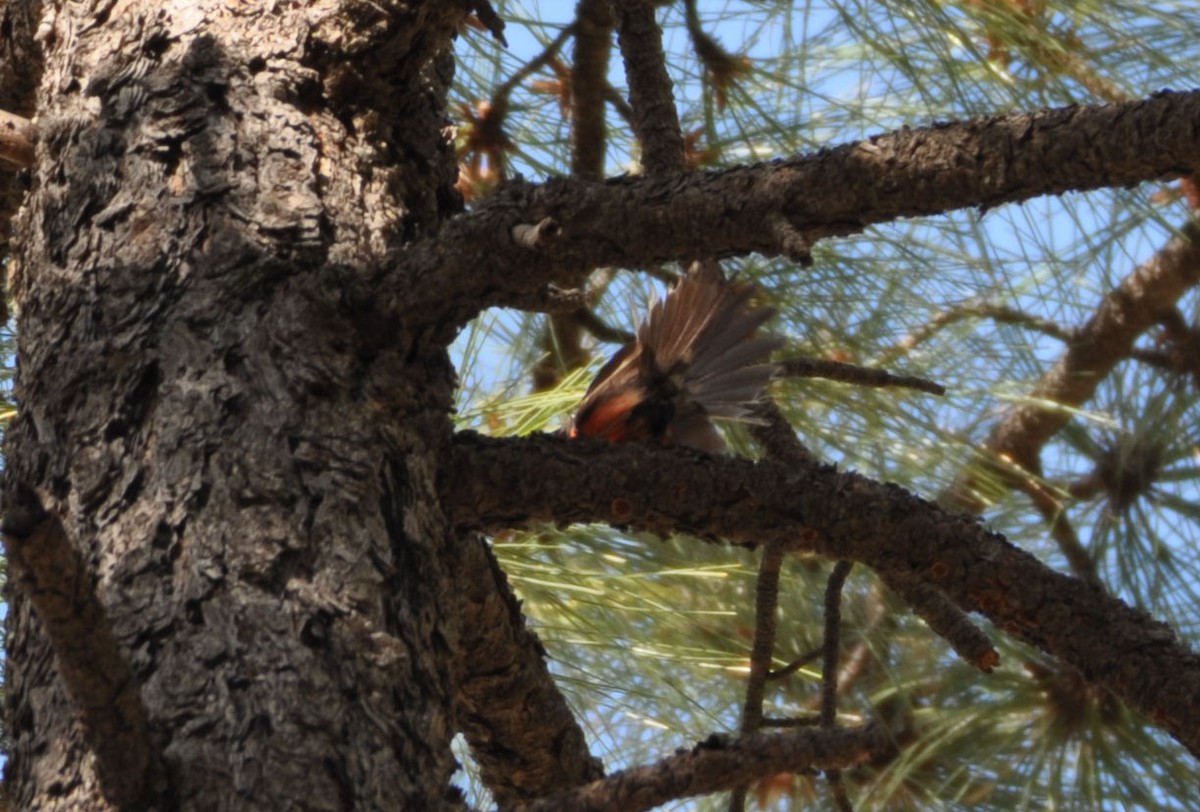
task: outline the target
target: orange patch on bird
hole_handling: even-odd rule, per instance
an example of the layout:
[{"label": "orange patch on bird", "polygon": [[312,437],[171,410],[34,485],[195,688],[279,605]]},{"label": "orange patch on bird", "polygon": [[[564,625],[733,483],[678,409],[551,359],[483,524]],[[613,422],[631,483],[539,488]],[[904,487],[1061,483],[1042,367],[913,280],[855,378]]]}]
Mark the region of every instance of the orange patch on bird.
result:
[{"label": "orange patch on bird", "polygon": [[583,415],[581,420],[572,429],[571,436],[575,437],[579,435],[604,438],[612,442],[621,442],[632,439],[629,418],[634,408],[642,402],[642,394],[637,391],[624,391],[598,402]]},{"label": "orange patch on bird", "polygon": [[778,773],[761,780],[755,787],[755,797],[758,807],[765,810],[774,806],[786,796],[791,796],[794,790],[795,773]]}]

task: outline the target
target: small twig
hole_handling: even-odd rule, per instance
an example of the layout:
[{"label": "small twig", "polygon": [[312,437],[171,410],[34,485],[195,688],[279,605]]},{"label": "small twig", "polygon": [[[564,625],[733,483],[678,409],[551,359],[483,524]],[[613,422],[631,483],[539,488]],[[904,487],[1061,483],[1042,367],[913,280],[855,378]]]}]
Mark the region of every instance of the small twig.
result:
[{"label": "small twig", "polygon": [[1066,514],[1065,506],[1052,492],[1032,477],[1026,477],[1021,484],[1021,489],[1028,494],[1033,504],[1045,521],[1053,537],[1074,573],[1079,577],[1096,584],[1100,582],[1095,560],[1079,538]]},{"label": "small twig", "polygon": [[1130,358],[1137,361],[1167,373],[1176,375],[1188,373],[1195,377],[1200,374],[1197,370],[1197,364],[1200,360],[1195,355],[1186,358],[1173,347],[1166,349],[1135,348],[1130,353]]},{"label": "small twig", "polygon": [[632,107],[626,99],[622,97],[620,92],[610,84],[606,86],[605,97],[606,102],[611,105],[631,128],[634,117],[634,112]]},{"label": "small twig", "polygon": [[[861,639],[855,643],[848,656],[844,655],[839,657],[839,669],[836,683],[839,694],[844,695],[850,691],[864,675],[868,674],[868,666],[874,662],[874,652],[865,640]],[[816,717],[816,724],[820,724],[820,709],[823,699],[819,692],[816,697],[807,704],[809,708],[815,709]],[[822,646],[822,654],[825,652]]]},{"label": "small twig", "polygon": [[1175,305],[1160,315],[1159,320],[1164,329],[1156,339],[1157,348],[1134,348],[1129,356],[1134,359],[1172,374],[1189,376],[1200,389],[1200,328],[1190,326],[1179,308]]},{"label": "small twig", "polygon": [[761,725],[764,728],[783,728],[806,727],[815,727],[820,726],[820,714],[811,714],[811,715],[788,717],[770,717],[764,716]]},{"label": "small twig", "polygon": [[505,26],[503,19],[498,15],[488,0],[474,0],[473,9],[478,19],[497,41],[505,47],[509,46],[503,33]]},{"label": "small twig", "polygon": [[836,563],[827,582],[824,599],[825,628],[823,646],[821,723],[824,728],[832,726],[836,717],[837,685],[837,674],[840,650],[841,598],[841,591],[847,577],[853,566],[853,562],[843,560]]},{"label": "small twig", "polygon": [[634,340],[635,336],[633,332],[611,326],[602,320],[593,310],[582,308],[573,313],[582,328],[595,338],[601,341],[612,343],[624,344]]},{"label": "small twig", "polygon": [[998,323],[1022,326],[1068,343],[1074,336],[1074,332],[1053,321],[1036,316],[1005,305],[982,303],[974,303],[959,306],[938,313],[926,324],[918,328],[897,343],[894,349],[886,355],[889,360],[912,350],[946,327],[969,318],[984,318]]},{"label": "small twig", "polygon": [[[954,604],[941,592],[927,581],[910,574],[889,571],[880,573],[884,582],[907,603],[916,615],[924,620],[930,629],[947,641],[951,646],[966,662],[985,672],[989,672],[999,664],[999,656],[987,635],[975,625],[959,607]],[[935,573],[934,577],[952,577],[952,573]]]},{"label": "small twig", "polygon": [[1168,350],[1143,348],[1134,348],[1130,353],[1130,358],[1165,372],[1176,373],[1180,371],[1177,367],[1178,356]]},{"label": "small twig", "polygon": [[[822,685],[820,723],[822,729],[834,729],[836,718],[838,683],[838,669],[840,648],[841,604],[842,588],[854,562],[843,560],[836,563],[827,583],[824,599],[825,626],[822,665]],[[851,808],[839,769],[829,769],[824,772],[833,797],[840,809],[847,810]]]},{"label": "small twig", "polygon": [[[750,659],[750,672],[747,684],[742,716],[741,733],[746,734],[755,732],[761,725],[765,685],[774,649],[779,580],[784,553],[781,544],[768,544],[763,549],[756,587],[755,630]],[[740,812],[744,807],[746,786],[736,787],[731,795],[729,809],[733,812]]]},{"label": "small twig", "polygon": [[794,673],[800,669],[814,662],[821,657],[824,651],[824,647],[818,647],[810,650],[796,658],[780,669],[769,671],[767,675],[767,679],[772,680],[776,680],[784,678]]},{"label": "small twig", "polygon": [[567,25],[545,47],[542,52],[521,67],[511,76],[497,87],[492,97],[493,108],[507,108],[509,98],[516,87],[527,78],[550,63],[562,48],[567,41],[575,32],[575,26]]},{"label": "small twig", "polygon": [[841,362],[801,357],[785,360],[780,363],[781,374],[786,377],[814,377],[866,386],[883,388],[888,387],[909,388],[937,395],[944,395],[946,390],[941,384],[920,377],[895,375],[884,370],[868,368]]},{"label": "small twig", "polygon": [[841,779],[841,770],[827,770],[825,773],[832,796],[837,807],[842,812],[853,812],[853,806],[849,799],[847,791],[844,784]]}]

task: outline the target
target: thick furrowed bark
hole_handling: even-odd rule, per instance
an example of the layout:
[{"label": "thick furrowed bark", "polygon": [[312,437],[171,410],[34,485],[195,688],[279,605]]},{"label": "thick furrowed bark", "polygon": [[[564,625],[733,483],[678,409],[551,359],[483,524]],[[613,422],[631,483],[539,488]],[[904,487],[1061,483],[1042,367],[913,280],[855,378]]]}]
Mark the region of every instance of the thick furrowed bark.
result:
[{"label": "thick furrowed bark", "polygon": [[[434,500],[439,438],[448,438],[453,375],[442,348],[417,346],[411,323],[372,318],[369,302],[350,302],[343,293],[410,234],[436,225],[453,171],[452,153],[441,139],[445,48],[463,10],[444,4],[378,10],[374,26],[364,33],[344,11],[313,22],[292,6],[234,16],[223,2],[129,2],[111,19],[77,6],[59,12],[46,39],[38,160],[20,236],[20,416],[8,439],[5,489],[9,512],[29,493],[58,524],[84,570],[83,583],[106,622],[143,706],[153,772],[141,800],[173,809],[426,808],[457,804],[450,789],[455,622],[443,519]],[[47,670],[49,646],[20,589],[12,594],[13,726],[11,785],[20,808],[85,809],[130,802],[90,757],[73,709],[103,669]],[[403,142],[411,151],[401,164],[385,145]]]}]

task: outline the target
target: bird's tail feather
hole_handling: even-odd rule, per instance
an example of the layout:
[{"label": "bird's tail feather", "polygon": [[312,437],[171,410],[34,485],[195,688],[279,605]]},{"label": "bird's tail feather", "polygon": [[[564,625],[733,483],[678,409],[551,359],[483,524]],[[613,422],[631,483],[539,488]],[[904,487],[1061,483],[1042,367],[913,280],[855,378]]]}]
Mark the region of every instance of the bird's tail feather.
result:
[{"label": "bird's tail feather", "polygon": [[665,299],[653,305],[648,318],[639,331],[645,361],[652,363],[658,373],[670,376],[685,394],[708,415],[737,420],[747,420],[754,404],[777,369],[776,365],[766,362],[767,357],[784,343],[778,338],[756,335],[757,329],[775,313],[771,308],[745,308],[752,291],[748,286],[730,285],[696,277],[686,277]]}]

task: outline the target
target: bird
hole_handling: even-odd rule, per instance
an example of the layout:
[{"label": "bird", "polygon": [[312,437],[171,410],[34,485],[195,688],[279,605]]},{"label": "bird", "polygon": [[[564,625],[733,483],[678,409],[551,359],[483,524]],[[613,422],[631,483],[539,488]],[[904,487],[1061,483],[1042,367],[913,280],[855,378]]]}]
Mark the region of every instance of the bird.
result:
[{"label": "bird", "polygon": [[669,446],[685,446],[716,455],[728,450],[711,418],[757,423],[752,412],[778,368],[766,359],[784,343],[777,337],[758,334],[758,329],[776,313],[769,307],[750,308],[748,303],[753,287],[697,274],[684,277],[663,300],[653,302],[634,339],[622,347],[598,372],[567,426],[568,436],[602,438],[612,442],[639,442]]}]

